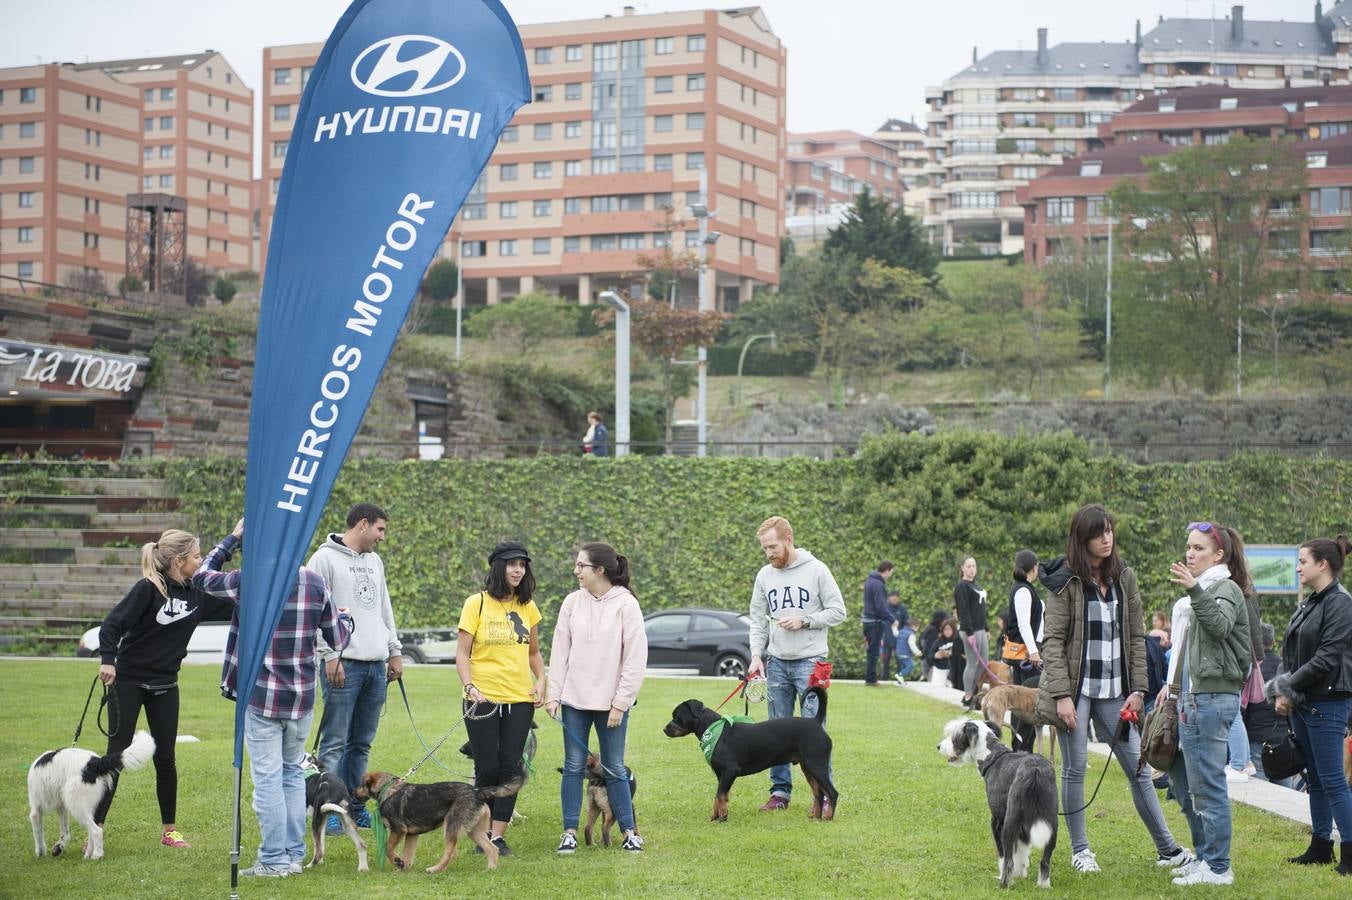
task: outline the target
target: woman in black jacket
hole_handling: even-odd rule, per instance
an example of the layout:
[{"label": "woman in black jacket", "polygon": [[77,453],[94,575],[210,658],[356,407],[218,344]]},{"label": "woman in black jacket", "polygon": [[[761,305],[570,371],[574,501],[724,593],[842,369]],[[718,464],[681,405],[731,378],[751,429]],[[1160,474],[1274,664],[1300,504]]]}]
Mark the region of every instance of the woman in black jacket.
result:
[{"label": "woman in black jacket", "polygon": [[1334,539],[1315,539],[1300,546],[1296,571],[1302,586],[1312,591],[1293,615],[1285,633],[1280,674],[1267,686],[1278,715],[1290,715],[1292,729],[1306,761],[1312,831],[1311,846],[1301,855],[1289,860],[1301,864],[1332,863],[1331,825],[1336,820],[1341,836],[1339,874],[1352,876],[1352,794],[1342,768],[1342,746],[1352,695],[1352,598],[1338,581],[1346,557],[1352,552],[1347,536],[1340,534]]},{"label": "woman in black jacket", "polygon": [[986,663],[989,657],[989,641],[987,607],[987,591],[976,582],[977,564],[973,557],[967,555],[960,565],[960,578],[954,589],[954,603],[959,623],[959,636],[963,644],[963,652],[969,655],[962,674],[963,705],[970,709],[976,705],[973,696],[982,666]]},{"label": "woman in black jacket", "polygon": [[[234,608],[233,601],[219,599],[193,588],[190,579],[202,561],[198,539],[192,534],[170,528],[157,541],[143,545],[141,559],[143,577],[106,617],[99,631],[100,680],[110,688],[109,709],[110,728],[107,753],[119,752],[130,745],[142,707],[155,745],[156,791],[162,819],[161,845],[180,849],[190,846],[176,827],[177,778],[175,752],[179,712],[178,673],[195,626],[202,620],[228,619]],[[107,814],[106,807],[98,812],[100,826]],[[234,531],[237,537],[242,534],[242,519]]]}]

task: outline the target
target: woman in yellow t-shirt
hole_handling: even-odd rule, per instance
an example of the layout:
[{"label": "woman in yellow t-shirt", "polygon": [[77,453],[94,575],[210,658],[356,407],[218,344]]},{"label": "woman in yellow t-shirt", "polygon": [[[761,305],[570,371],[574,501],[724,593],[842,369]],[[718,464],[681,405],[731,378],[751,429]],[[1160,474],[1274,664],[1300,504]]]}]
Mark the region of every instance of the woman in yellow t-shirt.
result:
[{"label": "woman in yellow t-shirt", "polygon": [[[464,712],[477,703],[476,716],[488,711],[485,704],[500,704],[496,714],[478,719],[466,719],[465,724],[473,753],[476,785],[483,787],[502,785],[512,780],[519,772],[535,708],[544,705],[545,677],[537,630],[541,615],[532,598],[536,586],[525,545],[507,540],[495,546],[489,556],[490,568],[483,591],[466,598],[459,621],[456,667],[464,689]],[[504,837],[516,803],[516,794],[491,800],[491,839],[503,856],[511,854]]]}]

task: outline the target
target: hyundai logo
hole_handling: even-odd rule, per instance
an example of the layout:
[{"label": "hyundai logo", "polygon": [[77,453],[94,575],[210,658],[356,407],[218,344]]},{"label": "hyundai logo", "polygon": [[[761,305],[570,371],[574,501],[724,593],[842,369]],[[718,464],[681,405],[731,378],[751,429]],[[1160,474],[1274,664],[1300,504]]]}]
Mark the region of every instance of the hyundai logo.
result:
[{"label": "hyundai logo", "polygon": [[466,69],[464,57],[455,47],[441,39],[424,35],[401,35],[384,39],[369,46],[356,58],[351,69],[352,82],[360,89],[370,94],[386,97],[414,97],[438,92],[454,85],[464,76]]}]

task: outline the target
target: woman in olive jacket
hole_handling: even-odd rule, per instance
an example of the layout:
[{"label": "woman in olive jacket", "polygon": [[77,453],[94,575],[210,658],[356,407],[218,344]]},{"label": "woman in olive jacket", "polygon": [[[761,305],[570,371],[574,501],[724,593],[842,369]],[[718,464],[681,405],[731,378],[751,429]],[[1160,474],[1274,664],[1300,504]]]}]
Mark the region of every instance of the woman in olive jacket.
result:
[{"label": "woman in olive jacket", "polygon": [[[1147,684],[1144,614],[1134,572],[1122,564],[1115,545],[1113,520],[1102,506],[1090,505],[1077,510],[1070,523],[1066,555],[1044,566],[1042,583],[1050,592],[1045,605],[1042,653],[1044,667],[1036,701],[1040,720],[1058,727],[1062,758],[1062,804],[1072,842],[1072,865],[1079,873],[1100,871],[1087,837],[1084,795],[1089,719],[1094,718],[1100,736],[1119,735],[1120,714],[1125,709],[1140,713]],[[1130,726],[1112,748],[1129,782],[1136,811],[1151,835],[1157,851],[1156,862],[1162,866],[1179,866],[1192,860],[1190,852],[1180,847],[1170,832],[1148,771],[1137,772],[1139,734]]]},{"label": "woman in olive jacket", "polygon": [[1299,547],[1297,571],[1301,585],[1312,591],[1293,615],[1285,633],[1281,668],[1267,689],[1278,715],[1290,715],[1295,739],[1305,757],[1313,838],[1305,853],[1289,861],[1302,864],[1332,863],[1331,825],[1336,820],[1341,836],[1339,874],[1352,875],[1352,794],[1342,768],[1342,743],[1352,696],[1352,599],[1338,581],[1346,557],[1352,552],[1347,536],[1339,534],[1336,539],[1315,539]]}]

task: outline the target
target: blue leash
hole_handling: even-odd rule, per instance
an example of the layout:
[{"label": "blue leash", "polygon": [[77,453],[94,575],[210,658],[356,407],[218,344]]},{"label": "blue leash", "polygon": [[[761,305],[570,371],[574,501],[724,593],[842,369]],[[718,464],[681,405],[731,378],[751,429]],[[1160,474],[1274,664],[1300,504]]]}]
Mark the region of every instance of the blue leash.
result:
[{"label": "blue leash", "polygon": [[[557,721],[564,733],[582,747],[587,754],[591,753],[588,743],[579,737],[564,724],[562,718],[562,714],[554,721]],[[609,775],[622,781],[628,781],[628,775],[619,775],[599,761],[599,753],[598,756],[598,762],[603,770]]]}]

